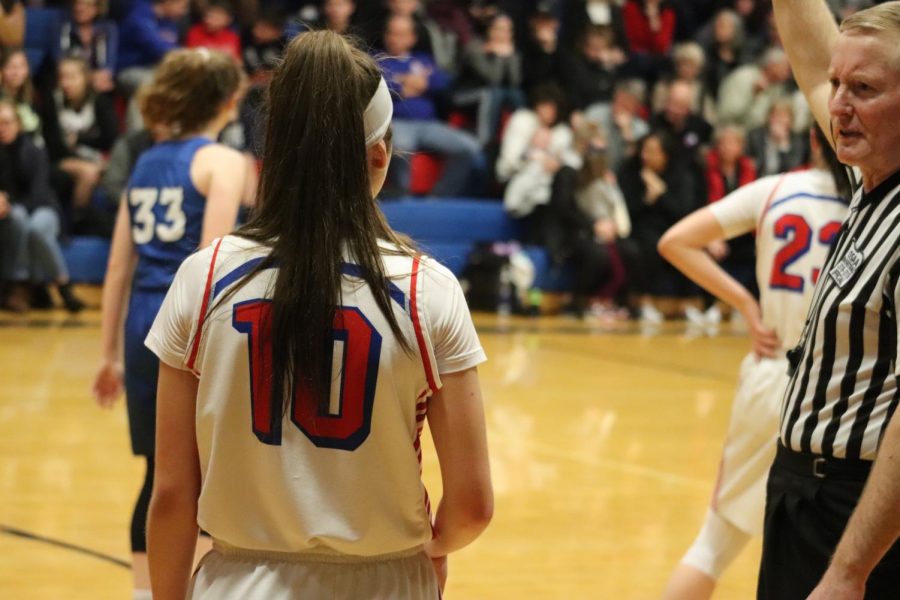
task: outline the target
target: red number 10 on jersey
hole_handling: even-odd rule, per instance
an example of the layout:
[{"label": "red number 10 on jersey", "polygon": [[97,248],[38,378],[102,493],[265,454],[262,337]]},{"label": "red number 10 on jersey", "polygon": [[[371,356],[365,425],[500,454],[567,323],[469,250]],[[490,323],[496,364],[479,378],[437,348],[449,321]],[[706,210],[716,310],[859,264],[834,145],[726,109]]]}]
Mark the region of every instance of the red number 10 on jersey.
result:
[{"label": "red number 10 on jersey", "polygon": [[[293,394],[290,410],[291,421],[318,447],[352,451],[359,447],[369,435],[380,357],[382,338],[365,316],[356,307],[339,307],[335,313],[331,355],[340,362],[332,367],[332,386],[338,385],[337,394],[330,393],[331,402],[327,411],[320,410],[317,402],[302,396],[305,392],[299,389]],[[233,306],[233,328],[248,336],[252,429],[257,438],[265,444],[280,445],[282,440],[283,408],[272,399],[272,351],[270,330],[272,307],[271,300],[250,300]]]}]

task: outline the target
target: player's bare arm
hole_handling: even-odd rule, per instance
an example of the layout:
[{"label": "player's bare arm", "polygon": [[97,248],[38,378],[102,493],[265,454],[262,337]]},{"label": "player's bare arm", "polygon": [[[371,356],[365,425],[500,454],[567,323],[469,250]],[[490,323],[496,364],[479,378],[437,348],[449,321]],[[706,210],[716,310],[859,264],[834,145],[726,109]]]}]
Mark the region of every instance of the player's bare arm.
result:
[{"label": "player's bare arm", "polygon": [[887,551],[900,537],[900,477],[896,477],[900,470],[900,419],[895,414],[888,426],[869,478],[859,503],[848,523],[831,563],[822,581],[810,596],[809,600],[863,600],[865,593],[865,582],[872,571]]},{"label": "player's bare arm", "polygon": [[156,465],[153,492],[148,518],[148,553],[153,596],[155,600],[182,599],[186,596],[193,564],[195,543],[198,535],[197,508],[201,479],[195,429],[195,411],[198,380],[191,372],[176,369],[161,362],[158,381],[157,410],[157,442]]},{"label": "player's bare arm", "polygon": [[710,244],[725,237],[724,231],[710,209],[704,208],[684,218],[669,229],[660,240],[658,247],[660,254],[681,272],[716,297],[741,312],[750,327],[754,353],[759,357],[775,357],[781,345],[774,332],[763,325],[758,302],[748,290],[724,270],[719,264],[705,249]]},{"label": "player's bare arm", "polygon": [[773,0],[774,10],[777,27],[792,69],[794,77],[809,103],[811,111],[833,147],[834,143],[830,133],[828,103],[830,92],[829,76],[828,72],[833,50],[838,40],[839,32],[833,16],[827,6],[825,0]]},{"label": "player's bare arm", "polygon": [[476,367],[458,373],[440,374],[444,386],[430,400],[427,416],[440,465],[443,488],[443,495],[436,515],[433,540],[426,545],[426,551],[431,558],[444,556],[467,545],[477,538],[490,522],[493,510],[493,496],[488,457],[487,440],[482,397]]},{"label": "player's bare arm", "polygon": [[199,150],[191,168],[191,177],[200,193],[207,198],[207,207],[205,212],[200,247],[206,247],[215,239],[231,232],[235,226],[238,212],[246,187],[245,182],[247,170],[245,157],[235,150],[219,144],[213,144]]},{"label": "player's bare arm", "polygon": [[127,291],[130,285],[136,261],[136,255],[131,236],[127,199],[123,197],[120,202],[112,240],[112,244],[102,291],[102,314],[101,327],[102,349],[102,362],[93,386],[93,393],[100,407],[109,407],[121,395],[123,386],[123,371],[120,346],[122,321],[125,308]]}]

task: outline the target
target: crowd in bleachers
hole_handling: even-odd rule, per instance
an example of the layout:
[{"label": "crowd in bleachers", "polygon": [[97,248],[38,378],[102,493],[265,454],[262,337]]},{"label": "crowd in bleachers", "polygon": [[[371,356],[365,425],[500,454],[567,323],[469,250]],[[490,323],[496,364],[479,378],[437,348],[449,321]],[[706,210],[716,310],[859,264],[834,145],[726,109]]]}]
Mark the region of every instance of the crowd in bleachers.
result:
[{"label": "crowd in bleachers", "polygon": [[[758,177],[801,167],[808,159],[809,113],[793,79],[765,0],[232,0],[111,0],[107,7],[102,0],[0,0],[0,241],[3,257],[3,306],[16,311],[52,303],[46,286],[57,286],[68,309],[80,309],[59,259],[59,235],[110,235],[115,207],[133,164],[142,151],[173,132],[144,130],[135,99],[160,59],[173,47],[203,47],[227,53],[244,66],[248,83],[238,122],[224,131],[222,140],[246,153],[248,172],[256,173],[265,86],[288,40],[308,28],[328,28],[357,36],[375,54],[383,55],[383,72],[395,99],[392,143],[396,152],[384,197],[403,196],[502,198],[507,211],[523,221],[526,241],[545,246],[555,264],[572,266],[573,312],[584,313],[598,295],[611,307],[631,306],[650,322],[661,319],[653,298],[696,296],[696,289],[657,256],[656,243],[666,229],[689,212]],[[753,286],[753,239],[749,238],[709,248],[745,284]],[[846,15],[871,3],[866,0],[831,0],[836,15]]]}]

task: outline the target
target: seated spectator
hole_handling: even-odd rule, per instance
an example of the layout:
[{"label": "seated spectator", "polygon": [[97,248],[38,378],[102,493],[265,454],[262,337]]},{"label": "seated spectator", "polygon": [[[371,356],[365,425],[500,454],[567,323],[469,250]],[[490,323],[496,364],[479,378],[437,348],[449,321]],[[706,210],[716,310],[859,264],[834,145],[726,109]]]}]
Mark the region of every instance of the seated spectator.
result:
[{"label": "seated spectator", "polygon": [[24,133],[31,134],[40,138],[41,133],[41,122],[39,114],[35,108],[35,95],[30,76],[30,71],[25,51],[19,48],[5,50],[0,58],[0,99],[9,101],[16,107],[19,126]]},{"label": "seated spectator", "polygon": [[[20,312],[26,311],[29,307],[48,308],[53,305],[46,288],[47,284],[55,284],[67,310],[77,312],[85,307],[72,291],[66,266],[57,238],[60,231],[60,221],[57,202],[49,183],[49,165],[46,152],[35,144],[21,129],[16,106],[8,100],[0,100],[0,207],[7,205],[7,219],[12,221],[6,229],[12,236],[3,240],[4,249],[3,260],[8,262],[4,270],[13,286],[6,300],[6,308]],[[34,287],[34,297],[29,300],[29,283]]]},{"label": "seated spectator", "polygon": [[709,33],[701,32],[699,39],[706,55],[706,63],[704,79],[708,91],[717,101],[720,85],[730,73],[739,66],[747,62],[747,55],[744,43],[744,34],[742,22],[737,13],[729,9],[724,9],[717,12],[710,26]]},{"label": "seated spectator", "polygon": [[109,98],[92,90],[89,66],[81,58],[63,58],[58,67],[58,86],[44,102],[42,118],[44,137],[49,157],[65,178],[71,202],[73,221],[77,221],[80,213],[84,213],[91,203],[92,195],[99,182],[105,161],[104,154],[109,152],[118,134],[118,123]]},{"label": "seated spectator", "polygon": [[504,209],[513,216],[519,218],[529,216],[536,207],[547,204],[550,200],[553,177],[564,164],[577,169],[581,162],[573,147],[572,131],[563,119],[564,97],[558,87],[550,85],[537,88],[532,92],[530,108],[518,109],[511,117],[505,130],[496,167],[497,181],[508,183],[504,195]]},{"label": "seated spectator", "polygon": [[673,53],[674,71],[670,76],[657,83],[654,89],[651,105],[653,112],[661,112],[664,108],[669,86],[676,80],[683,81],[693,89],[693,100],[690,112],[701,115],[708,123],[714,123],[716,119],[715,104],[701,76],[703,72],[705,57],[703,50],[699,45],[693,42],[685,42],[675,46]]},{"label": "seated spectator", "polygon": [[645,84],[639,79],[625,79],[616,83],[612,104],[598,104],[591,107],[584,113],[585,118],[598,124],[605,133],[608,162],[617,173],[624,161],[634,155],[638,141],[650,132],[648,124],[640,115],[645,93]]},{"label": "seated spectator", "polygon": [[140,85],[148,81],[152,76],[153,69],[166,53],[178,47],[182,22],[188,14],[189,0],[134,0],[129,13],[120,26],[119,67],[117,82],[126,95],[132,95]]},{"label": "seated spectator", "polygon": [[794,118],[793,103],[786,98],[774,102],[769,110],[766,124],[748,132],[748,153],[754,162],[759,177],[783,173],[798,168],[806,163],[808,152],[806,136],[795,133],[793,124]]},{"label": "seated spectator", "polygon": [[[385,8],[381,19],[371,19],[366,38],[372,47],[390,52],[384,44],[383,34],[386,30],[388,21],[394,17],[403,17],[411,19],[414,24],[416,43],[413,53],[429,55],[439,68],[448,73],[456,73],[456,53],[457,39],[451,32],[442,30],[434,20],[430,18],[419,0],[382,0]],[[370,4],[375,4],[377,0],[372,0]]]},{"label": "seated spectator", "polygon": [[629,72],[640,77],[652,85],[668,64],[667,56],[672,48],[676,24],[676,14],[667,0],[627,0],[622,10],[624,25],[630,49]]},{"label": "seated spectator", "polygon": [[482,146],[486,146],[496,136],[503,108],[516,109],[526,103],[521,89],[522,81],[522,59],[514,44],[512,19],[503,14],[498,14],[487,29],[486,39],[475,38],[465,49],[460,77],[458,81],[454,101],[458,106],[468,106],[473,104],[477,105],[477,137]]},{"label": "seated spectator", "polygon": [[352,26],[352,18],[356,10],[356,3],[352,0],[325,0],[322,5],[321,14],[321,25],[325,28],[338,33],[345,34],[353,33]]},{"label": "seated spectator", "polygon": [[[698,178],[697,190],[702,190],[703,173],[695,170],[702,164],[702,148],[710,143],[713,128],[703,117],[692,110],[695,94],[693,87],[688,83],[681,80],[675,80],[669,85],[663,110],[655,115],[651,120],[650,125],[652,129],[666,131],[676,144],[676,155],[670,157],[683,168],[691,172]],[[701,192],[700,202],[705,196],[705,192]]]},{"label": "seated spectator", "polygon": [[[445,158],[444,172],[432,190],[435,196],[455,196],[463,194],[468,188],[469,182],[482,159],[480,146],[472,134],[449,127],[438,118],[436,103],[437,97],[446,90],[450,82],[449,76],[438,67],[430,55],[414,52],[416,41],[415,23],[409,16],[394,16],[388,20],[384,40],[385,49],[390,56],[381,62],[387,83],[394,96],[393,145],[398,154],[425,151],[435,152]],[[390,183],[404,193],[408,192],[410,180],[409,164],[406,160],[396,159],[391,162]]]},{"label": "seated spectator", "polygon": [[628,238],[632,226],[624,199],[607,161],[605,141],[598,125],[587,122],[576,131],[576,149],[583,162],[580,170],[565,165],[558,171],[554,179],[550,203],[545,207],[539,207],[532,222],[541,230],[544,244],[556,264],[570,263],[575,272],[573,299],[566,311],[580,317],[587,312],[592,296],[603,299],[593,307],[602,316],[617,320],[628,317],[628,310],[618,310],[628,302],[628,273],[639,267],[637,248]]},{"label": "seated spectator", "polygon": [[[621,3],[617,0],[580,0],[566,3],[563,7],[564,12],[561,35],[562,39],[574,40],[581,39],[587,27],[600,26],[611,29],[613,33],[614,44],[627,52],[629,48],[629,44],[622,13]],[[549,9],[553,2],[546,2],[545,4]]]},{"label": "seated spectator", "polygon": [[245,35],[243,42],[243,59],[244,67],[249,76],[249,88],[240,109],[239,120],[243,127],[245,142],[245,149],[257,157],[261,154],[262,144],[263,122],[261,112],[266,88],[274,70],[280,60],[288,41],[284,33],[285,17],[278,7],[270,7],[262,10],[257,20]]},{"label": "seated spectator", "polygon": [[[752,159],[745,154],[745,136],[743,131],[736,126],[726,125],[716,129],[714,146],[708,153],[706,159],[707,170],[706,172],[708,203],[714,203],[742,186],[750,183],[756,179],[757,173]],[[758,295],[755,271],[755,239],[752,233],[734,238],[727,242],[719,241],[708,248],[711,255],[722,264],[726,271],[755,295]]]},{"label": "seated spectator", "polygon": [[673,159],[680,146],[665,132],[655,130],[639,141],[637,154],[626,162],[618,175],[618,181],[628,207],[632,226],[632,239],[636,244],[638,268],[633,269],[635,291],[639,294],[639,315],[642,321],[652,324],[660,323],[664,317],[654,304],[654,298],[665,296],[685,298],[695,295],[696,291],[692,284],[660,257],[656,249],[660,238],[669,227],[701,205],[694,187],[695,179]]},{"label": "seated spectator", "polygon": [[626,60],[625,52],[614,44],[612,29],[600,27],[589,27],[585,32],[579,52],[564,62],[562,74],[570,103],[575,110],[583,110],[597,103],[607,103],[611,101],[615,84],[620,67]]},{"label": "seated spectator", "polygon": [[188,31],[184,45],[189,48],[197,48],[202,47],[221,52],[232,57],[238,62],[242,60],[240,36],[230,28],[234,20],[233,8],[229,0],[210,0],[203,10],[201,22],[193,25]]},{"label": "seated spectator", "polygon": [[523,61],[526,66],[523,73],[523,84],[525,89],[529,90],[538,85],[543,85],[553,83],[563,85],[559,73],[561,66],[560,22],[553,11],[544,9],[540,7],[530,16],[528,34],[523,49]]},{"label": "seated spectator", "polygon": [[108,93],[114,89],[114,75],[117,65],[117,56],[119,44],[117,27],[115,23],[101,17],[100,0],[72,0],[70,12],[57,23],[50,47],[51,58],[56,66],[66,57],[74,57],[82,59],[90,67],[91,83],[94,90],[99,93]]},{"label": "seated spectator", "polygon": [[426,3],[427,14],[437,24],[441,31],[450,33],[455,39],[457,44],[463,47],[469,43],[474,36],[473,25],[466,10],[465,3],[458,0],[431,0]]},{"label": "seated spectator", "polygon": [[2,0],[0,3],[0,49],[15,47],[19,47],[24,44],[25,30],[25,10],[24,3],[20,0]]},{"label": "seated spectator", "polygon": [[718,95],[718,113],[720,122],[736,124],[748,129],[760,126],[766,121],[766,115],[774,101],[787,97],[794,91],[791,87],[791,69],[784,51],[779,48],[770,48],[763,56],[758,64],[747,64],[736,69],[722,82]]}]

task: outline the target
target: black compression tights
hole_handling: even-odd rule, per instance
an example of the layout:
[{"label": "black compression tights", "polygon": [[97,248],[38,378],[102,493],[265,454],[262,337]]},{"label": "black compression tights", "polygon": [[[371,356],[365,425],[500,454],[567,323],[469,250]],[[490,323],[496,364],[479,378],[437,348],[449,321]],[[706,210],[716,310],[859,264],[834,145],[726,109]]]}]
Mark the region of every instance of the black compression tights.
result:
[{"label": "black compression tights", "polygon": [[149,505],[153,486],[154,466],[154,456],[146,456],[147,465],[144,483],[135,505],[131,523],[131,549],[133,553],[146,553],[147,549],[146,534],[146,527]]}]

